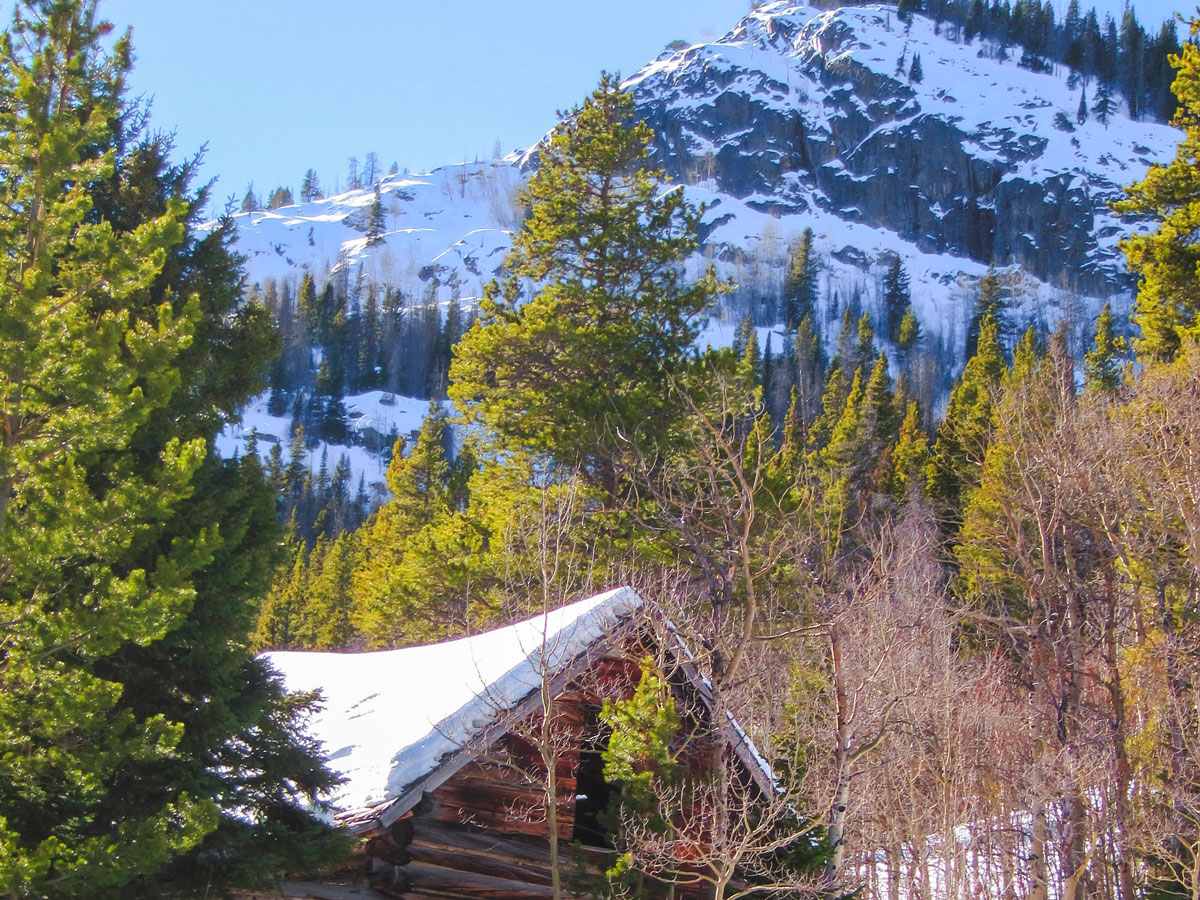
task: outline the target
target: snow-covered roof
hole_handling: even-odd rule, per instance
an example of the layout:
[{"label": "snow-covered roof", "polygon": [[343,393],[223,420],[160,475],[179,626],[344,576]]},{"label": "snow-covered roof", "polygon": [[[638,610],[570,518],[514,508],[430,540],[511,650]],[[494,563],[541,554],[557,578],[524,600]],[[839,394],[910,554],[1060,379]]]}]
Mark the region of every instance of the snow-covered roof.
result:
[{"label": "snow-covered roof", "polygon": [[321,691],[324,707],[310,722],[311,733],[322,741],[330,767],[345,780],[329,797],[338,821],[353,828],[386,825],[417,803],[423,791],[433,789],[458,768],[491,725],[541,686],[543,672],[554,676],[582,657],[626,617],[642,607],[642,599],[632,588],[622,587],[500,629],[444,643],[387,651],[358,653],[290,651],[263,654],[291,691]]}]

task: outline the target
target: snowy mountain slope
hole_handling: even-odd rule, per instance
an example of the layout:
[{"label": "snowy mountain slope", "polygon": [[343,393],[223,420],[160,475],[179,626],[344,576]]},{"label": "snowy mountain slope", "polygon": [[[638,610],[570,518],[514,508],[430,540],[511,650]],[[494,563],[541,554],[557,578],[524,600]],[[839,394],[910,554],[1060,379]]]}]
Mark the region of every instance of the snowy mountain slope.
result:
[{"label": "snowy mountain slope", "polygon": [[[1153,162],[1169,158],[1180,135],[1170,127],[1113,116],[1106,126],[1093,117],[1076,123],[1080,91],[1068,88],[1066,74],[1036,73],[993,57],[1000,49],[986,41],[960,45],[947,37],[951,30],[919,15],[903,24],[887,6],[823,11],[777,3],[751,15],[718,41],[664,54],[629,80],[643,114],[658,136],[658,157],[678,180],[711,179],[717,190],[774,215],[791,216],[818,211],[892,230],[921,250],[1005,266],[1015,264],[1041,280],[1086,293],[1104,294],[1125,285],[1116,240],[1128,230],[1107,206]],[[913,82],[906,75],[915,56],[921,57],[924,80]]]},{"label": "snowy mountain slope", "polygon": [[[1108,121],[1075,122],[1080,90],[1068,88],[1067,72],[1030,72],[989,42],[957,43],[950,29],[918,16],[906,25],[885,5],[826,10],[775,2],[759,9],[717,40],[665,52],[627,80],[640,113],[656,132],[655,159],[705,212],[702,249],[686,266],[696,275],[711,262],[738,285],[702,332],[701,343],[728,344],[744,314],[754,315],[762,347],[783,348],[777,308],[791,246],[805,228],[813,228],[820,265],[817,324],[830,347],[845,309],[883,319],[883,274],[896,254],[911,277],[912,302],[925,336],[925,363],[926,397],[944,396],[949,377],[959,369],[979,278],[993,265],[1003,274],[1014,332],[1033,322],[1050,329],[1066,318],[1079,352],[1089,343],[1092,321],[1105,298],[1119,315],[1129,311],[1132,284],[1116,244],[1138,224],[1117,218],[1107,205],[1154,162],[1170,160],[1181,133],[1167,126],[1129,119],[1119,108]],[[426,174],[385,176],[378,184],[386,231],[372,246],[366,237],[373,187],[286,208],[238,215],[238,250],[246,256],[249,281],[293,280],[308,270],[320,282],[337,273],[399,289],[408,304],[477,299],[501,265],[521,216],[516,193],[536,162],[536,147],[509,158],[447,166]],[[914,55],[920,55],[924,79],[911,82],[907,75]]]},{"label": "snowy mountain slope", "polygon": [[[763,7],[718,40],[661,55],[628,80],[641,113],[657,132],[656,157],[695,201],[709,204],[704,252],[693,263],[697,271],[707,257],[744,287],[725,317],[738,319],[751,300],[778,292],[789,245],[805,227],[813,227],[823,264],[821,302],[829,335],[847,302],[874,312],[887,253],[899,253],[913,279],[914,305],[927,333],[951,351],[960,348],[975,283],[990,264],[1009,268],[1016,325],[1037,320],[1050,327],[1064,314],[1077,319],[1081,335],[1103,296],[1113,295],[1116,309],[1128,309],[1130,283],[1115,244],[1133,226],[1114,217],[1106,205],[1153,162],[1169,159],[1179,135],[1169,127],[1114,115],[1106,127],[1094,119],[1074,125],[1079,92],[1068,89],[1066,73],[1035,73],[992,57],[994,46],[956,43],[919,15],[906,27],[887,6],[824,10],[778,3]],[[250,281],[348,269],[401,289],[412,301],[477,297],[499,267],[519,216],[513,200],[537,148],[522,157],[444,167],[426,175],[390,175],[379,184],[388,230],[379,245],[367,247],[366,221],[372,190],[354,191],[309,204],[239,215],[239,249],[247,256]],[[903,55],[905,72],[914,54],[920,54],[925,75],[919,84],[895,73]],[[771,311],[756,308],[763,325]]]}]

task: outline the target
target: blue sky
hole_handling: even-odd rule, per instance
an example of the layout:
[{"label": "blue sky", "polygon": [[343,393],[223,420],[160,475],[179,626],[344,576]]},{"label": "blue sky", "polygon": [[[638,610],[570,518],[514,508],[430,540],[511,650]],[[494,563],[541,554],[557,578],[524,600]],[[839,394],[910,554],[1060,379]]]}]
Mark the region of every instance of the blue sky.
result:
[{"label": "blue sky", "polygon": [[200,7],[173,0],[108,0],[100,9],[117,25],[133,24],[136,58],[132,91],[154,96],[153,121],[158,128],[176,131],[178,149],[189,152],[207,142],[205,175],[218,177],[217,196],[242,195],[251,179],[259,194],[283,183],[297,190],[305,170],[311,166],[330,190],[336,177],[345,185],[348,158],[375,151],[386,168],[393,161],[414,171],[490,154],[498,141],[505,152],[533,143],[554,124],[556,111],[575,106],[596,83],[602,68],[630,74],[675,39],[694,41],[729,29],[748,8],[745,0],[609,0],[597,4],[569,0],[461,0],[455,3],[403,0],[206,0]]},{"label": "blue sky", "polygon": [[[505,152],[531,144],[555,123],[555,112],[576,105],[596,83],[602,68],[631,74],[673,40],[696,41],[726,32],[749,8],[748,0],[459,0],[455,3],[403,0],[206,0],[201,4],[171,0],[105,0],[100,11],[118,26],[133,25],[136,58],[132,92],[153,97],[153,126],[176,133],[178,152],[191,154],[207,143],[204,177],[219,177],[214,197],[242,196],[251,180],[261,195],[280,183],[297,190],[306,168],[314,167],[326,188],[345,182],[348,158],[375,151],[385,167],[394,161],[414,172],[469,158],[490,156],[497,142]],[[1143,22],[1156,23],[1170,13],[1175,0],[1140,0],[1134,6]],[[1121,0],[1102,0],[1097,8],[1119,12]],[[0,2],[7,23],[12,2]]]}]

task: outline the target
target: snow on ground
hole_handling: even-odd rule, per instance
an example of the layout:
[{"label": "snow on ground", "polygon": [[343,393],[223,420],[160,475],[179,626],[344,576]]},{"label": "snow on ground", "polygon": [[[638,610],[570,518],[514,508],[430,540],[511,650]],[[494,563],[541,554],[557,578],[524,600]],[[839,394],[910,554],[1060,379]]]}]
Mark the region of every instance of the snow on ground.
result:
[{"label": "snow on ground", "polygon": [[[411,449],[413,435],[420,427],[430,408],[429,401],[376,390],[343,398],[350,430],[360,439],[365,439],[370,429],[384,439],[393,433],[406,438]],[[279,445],[285,465],[291,461],[291,415],[273,416],[267,412],[268,395],[264,393],[253,400],[242,412],[241,421],[226,427],[216,438],[216,450],[224,459],[245,453],[252,433],[257,433],[258,451],[264,462],[269,458],[273,446]],[[323,443],[307,451],[309,470],[316,472],[324,454],[330,473],[344,454],[351,470],[350,483],[353,489],[361,474],[368,486],[383,482],[386,468],[383,455],[360,444],[343,445]]]},{"label": "snow on ground", "polygon": [[619,618],[642,607],[639,595],[626,586],[501,629],[435,645],[366,653],[272,652],[263,656],[282,676],[288,691],[322,691],[323,707],[310,721],[310,732],[321,741],[332,770],[345,779],[328,798],[343,817],[358,814],[398,798],[447,758],[479,735],[500,716],[541,685],[542,673],[553,672],[574,659],[615,626]]}]

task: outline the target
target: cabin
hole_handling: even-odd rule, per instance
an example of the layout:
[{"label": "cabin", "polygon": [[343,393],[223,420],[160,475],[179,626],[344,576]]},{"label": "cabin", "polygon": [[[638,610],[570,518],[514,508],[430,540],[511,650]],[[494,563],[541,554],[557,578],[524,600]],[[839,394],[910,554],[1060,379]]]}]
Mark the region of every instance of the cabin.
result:
[{"label": "cabin", "polygon": [[[359,838],[352,867],[323,882],[285,882],[269,896],[323,900],[406,897],[415,900],[543,900],[551,898],[550,841],[557,841],[561,871],[570,869],[563,896],[585,897],[614,857],[603,814],[611,787],[605,783],[601,755],[607,738],[598,716],[604,700],[631,697],[640,680],[642,659],[653,649],[641,597],[630,588],[620,588],[497,630],[439,644],[388,651],[357,653],[276,652],[266,655],[292,691],[321,690],[325,705],[309,727],[323,743],[330,765],[344,780],[329,799],[335,822]],[[752,784],[770,792],[773,775],[737,722],[730,717],[706,740],[724,742]],[[678,675],[671,690],[682,692],[693,717],[711,710],[711,697],[681,643],[670,649]],[[689,751],[692,765],[702,765],[706,748]],[[547,815],[550,784],[555,793],[554,816]],[[678,900],[689,900],[690,891],[676,891]],[[546,777],[553,761],[555,778]]]}]

